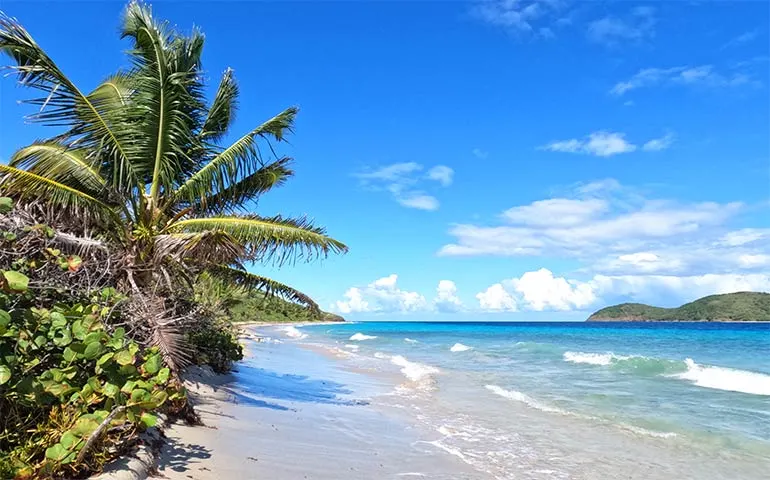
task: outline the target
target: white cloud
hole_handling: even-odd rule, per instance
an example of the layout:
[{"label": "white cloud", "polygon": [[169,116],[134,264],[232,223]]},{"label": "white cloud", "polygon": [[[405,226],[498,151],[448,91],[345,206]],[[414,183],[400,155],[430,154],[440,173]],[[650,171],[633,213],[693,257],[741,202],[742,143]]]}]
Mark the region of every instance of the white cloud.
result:
[{"label": "white cloud", "polygon": [[701,202],[685,203],[648,197],[609,179],[576,186],[561,196],[512,207],[500,215],[502,223],[496,225],[456,224],[448,230],[454,241],[443,246],[437,254],[445,256],[521,256],[574,259],[591,266],[594,271],[613,273],[644,273],[703,274],[713,270],[727,273],[740,267],[739,255],[770,253],[770,231],[753,229],[726,233],[726,223],[742,210],[742,203]]},{"label": "white cloud", "polygon": [[414,162],[403,162],[385,166],[370,172],[365,172],[356,174],[357,177],[364,179],[368,179],[400,182],[404,180],[406,175],[423,170],[423,166]]},{"label": "white cloud", "polygon": [[369,304],[363,298],[361,290],[354,287],[347,290],[344,296],[347,300],[341,301],[337,301],[335,305],[338,312],[345,314],[356,312],[365,312],[369,311]]},{"label": "white cloud", "polygon": [[587,33],[589,40],[610,46],[614,46],[622,42],[639,42],[652,37],[655,33],[655,25],[656,21],[653,8],[648,7],[638,7],[631,12],[631,14],[624,18],[620,18],[616,16],[606,16],[591,22],[588,26]]},{"label": "white cloud", "polygon": [[425,184],[429,181],[434,181],[445,187],[451,185],[454,173],[452,168],[442,165],[432,167],[425,174],[419,175],[424,169],[423,165],[413,162],[404,162],[385,166],[372,170],[354,174],[355,177],[359,178],[364,186],[377,190],[389,192],[395,201],[404,207],[430,211],[437,210],[441,204],[436,197],[425,192],[417,187],[430,188]]},{"label": "white cloud", "polygon": [[427,178],[439,182],[442,186],[446,187],[452,184],[454,172],[452,168],[443,165],[439,165],[432,168],[427,172]]},{"label": "white cloud", "polygon": [[632,90],[643,88],[649,88],[657,86],[670,86],[674,85],[685,86],[700,86],[713,88],[742,86],[751,84],[756,86],[757,82],[748,73],[733,71],[729,73],[718,73],[712,65],[702,65],[700,66],[681,66],[663,69],[659,68],[650,68],[642,69],[626,81],[618,82],[609,92],[614,95],[621,96]]},{"label": "white cloud", "polygon": [[616,276],[596,275],[585,281],[556,277],[548,270],[543,268],[536,271],[526,272],[520,277],[497,283],[477,295],[481,310],[506,310],[492,307],[502,304],[496,299],[505,299],[506,305],[519,305],[526,310],[545,311],[562,311],[595,309],[608,304],[630,301],[649,303],[656,305],[677,305],[708,295],[730,293],[742,291],[770,291],[770,274],[707,274],[695,276],[648,275],[628,275]]},{"label": "white cloud", "polygon": [[478,299],[480,308],[486,311],[504,311],[513,312],[517,311],[517,307],[516,302],[510,294],[505,289],[502,284],[498,283],[491,286],[484,291],[477,294],[476,297]]},{"label": "white cloud", "polygon": [[502,214],[503,218],[509,222],[514,223],[533,226],[573,226],[584,222],[602,213],[608,209],[606,201],[599,199],[588,199],[580,200],[576,199],[555,198],[536,201],[528,205],[514,207],[507,210]]},{"label": "white cloud", "polygon": [[389,313],[403,313],[424,311],[428,308],[428,304],[423,296],[416,292],[401,290],[397,285],[398,276],[394,274],[378,279],[364,287],[353,287],[347,290],[344,297],[348,300],[336,301],[333,308],[340,313],[362,313],[366,312]]},{"label": "white cloud", "polygon": [[477,158],[480,159],[484,159],[488,158],[488,152],[478,148],[474,148],[471,153]]},{"label": "white cloud", "polygon": [[758,37],[759,33],[757,30],[751,30],[743,33],[733,38],[724,44],[720,49],[723,50],[728,48],[737,47],[749,43]]},{"label": "white cloud", "polygon": [[398,203],[406,207],[429,211],[433,211],[438,209],[440,205],[439,201],[435,197],[417,192],[413,192],[402,196],[398,196],[396,199]]},{"label": "white cloud", "polygon": [[561,141],[552,142],[540,148],[547,150],[557,152],[576,153],[580,153],[606,157],[623,153],[634,152],[637,147],[625,140],[625,134],[603,131],[590,133],[586,139],[572,139]]},{"label": "white cloud", "polygon": [[462,303],[457,295],[457,288],[455,282],[448,280],[441,280],[438,285],[436,290],[437,294],[434,300],[434,307],[440,312],[456,312],[462,309]]},{"label": "white cloud", "polygon": [[737,246],[741,246],[755,242],[759,240],[768,239],[770,238],[770,229],[746,228],[730,232],[729,232],[719,239],[718,244],[735,247]]},{"label": "white cloud", "polygon": [[511,280],[512,289],[519,294],[523,303],[530,309],[535,311],[550,310],[565,310],[582,309],[592,304],[597,300],[594,290],[590,284],[553,276],[552,272],[542,267],[539,271],[527,272],[518,279]]},{"label": "white cloud", "polygon": [[551,28],[544,24],[552,23],[555,27],[560,25],[558,21],[553,21],[554,17],[561,9],[563,1],[559,0],[492,0],[477,3],[471,9],[471,15],[483,22],[503,28],[515,34],[539,35],[545,38],[552,38],[554,34]]},{"label": "white cloud", "polygon": [[746,268],[750,268],[763,267],[770,266],[770,255],[766,254],[743,254],[738,257],[738,262],[740,266]]},{"label": "white cloud", "polygon": [[673,144],[674,140],[674,134],[668,133],[662,137],[650,140],[645,143],[641,148],[645,151],[659,151],[664,150],[668,148]]}]

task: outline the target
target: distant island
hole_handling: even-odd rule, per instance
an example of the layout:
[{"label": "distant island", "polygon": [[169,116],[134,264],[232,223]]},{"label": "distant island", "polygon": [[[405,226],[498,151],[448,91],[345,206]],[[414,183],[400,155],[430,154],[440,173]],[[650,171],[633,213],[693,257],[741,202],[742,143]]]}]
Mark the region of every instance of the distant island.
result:
[{"label": "distant island", "polygon": [[638,303],[625,303],[604,308],[592,314],[587,320],[592,321],[732,321],[739,322],[770,321],[770,293],[750,292],[739,292],[730,294],[714,295],[704,297],[676,308],[661,308]]}]

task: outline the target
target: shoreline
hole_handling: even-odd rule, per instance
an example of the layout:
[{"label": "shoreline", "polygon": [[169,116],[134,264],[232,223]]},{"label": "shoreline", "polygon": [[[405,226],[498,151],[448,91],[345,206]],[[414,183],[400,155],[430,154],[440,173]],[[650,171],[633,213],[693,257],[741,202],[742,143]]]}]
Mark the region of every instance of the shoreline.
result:
[{"label": "shoreline", "polygon": [[[173,480],[211,480],[223,478],[249,478],[337,480],[344,478],[421,478],[478,480],[489,478],[474,470],[451,453],[440,449],[430,442],[436,440],[403,417],[376,408],[367,400],[372,396],[389,391],[391,386],[365,374],[342,370],[336,361],[292,343],[283,342],[245,343],[245,357],[231,374],[217,375],[203,369],[195,369],[185,380],[192,401],[205,426],[170,425],[165,431],[167,442],[161,451],[158,471],[163,477]],[[267,332],[247,328],[248,333],[261,336]],[[287,324],[280,323],[255,327],[273,327]]]}]

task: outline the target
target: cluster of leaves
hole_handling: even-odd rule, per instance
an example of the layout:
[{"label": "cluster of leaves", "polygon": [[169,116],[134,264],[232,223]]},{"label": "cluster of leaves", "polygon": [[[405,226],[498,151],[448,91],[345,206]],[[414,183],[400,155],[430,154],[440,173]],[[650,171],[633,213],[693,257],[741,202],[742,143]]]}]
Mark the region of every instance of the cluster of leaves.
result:
[{"label": "cluster of leaves", "polygon": [[155,424],[158,410],[165,405],[181,400],[184,395],[156,348],[142,350],[139,345],[127,338],[122,327],[109,331],[106,326],[114,304],[121,297],[112,290],[102,291],[92,304],[57,305],[50,309],[31,307],[22,274],[12,271],[1,271],[5,280],[0,298],[0,412],[0,474],[1,478],[56,477],[69,478],[98,469],[137,431]]},{"label": "cluster of leaves", "polygon": [[195,348],[196,352],[194,359],[198,365],[209,365],[216,373],[225,373],[231,370],[233,362],[243,359],[243,349],[238,341],[236,333],[229,322],[213,321],[204,324],[188,333],[188,341]]}]

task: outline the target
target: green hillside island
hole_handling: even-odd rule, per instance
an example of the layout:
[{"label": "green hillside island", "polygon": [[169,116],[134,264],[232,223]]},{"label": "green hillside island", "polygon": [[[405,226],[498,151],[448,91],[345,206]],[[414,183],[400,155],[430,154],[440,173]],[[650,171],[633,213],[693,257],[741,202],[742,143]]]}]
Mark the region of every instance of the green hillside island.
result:
[{"label": "green hillside island", "polygon": [[262,295],[257,295],[242,300],[229,307],[229,315],[232,323],[253,322],[268,322],[272,323],[295,322],[334,322],[345,321],[344,317],[324,311],[318,316],[314,315],[303,306],[285,300],[278,297],[266,297]]},{"label": "green hillside island", "polygon": [[604,308],[592,314],[587,320],[593,321],[737,321],[749,322],[754,321],[770,321],[770,293],[750,292],[739,292],[727,294],[707,296],[681,306],[677,308],[662,308],[636,303],[626,303]]}]

